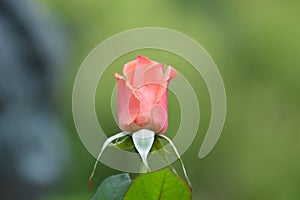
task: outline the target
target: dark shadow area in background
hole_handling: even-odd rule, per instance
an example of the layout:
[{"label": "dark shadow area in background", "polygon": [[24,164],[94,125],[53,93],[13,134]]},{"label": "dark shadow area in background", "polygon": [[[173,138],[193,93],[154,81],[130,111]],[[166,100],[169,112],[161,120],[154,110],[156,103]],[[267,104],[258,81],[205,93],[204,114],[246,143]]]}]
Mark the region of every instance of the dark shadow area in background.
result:
[{"label": "dark shadow area in background", "polygon": [[63,71],[60,67],[64,58],[64,49],[66,44],[62,35],[55,22],[39,13],[34,5],[29,4],[29,1],[15,0],[1,0],[0,5],[0,200],[31,199],[39,199],[55,184],[57,184],[64,170],[68,156],[68,143],[59,118],[56,111],[54,93],[58,76],[57,75]]}]

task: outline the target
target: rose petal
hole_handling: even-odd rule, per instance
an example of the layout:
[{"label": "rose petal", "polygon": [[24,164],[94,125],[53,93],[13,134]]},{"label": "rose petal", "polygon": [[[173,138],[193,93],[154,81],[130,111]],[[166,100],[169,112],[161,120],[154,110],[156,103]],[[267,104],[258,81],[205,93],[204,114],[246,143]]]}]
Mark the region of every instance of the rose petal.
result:
[{"label": "rose petal", "polygon": [[152,61],[146,57],[139,55],[138,55],[137,59],[129,62],[125,64],[123,69],[123,73],[129,82],[132,84],[135,73],[136,67],[143,65],[149,65],[153,63],[153,61]]},{"label": "rose petal", "polygon": [[151,111],[152,127],[156,132],[157,133],[163,133],[166,131],[166,127],[164,131],[163,129],[168,120],[168,114],[167,112],[162,105],[157,104],[155,105],[154,105]]},{"label": "rose petal", "polygon": [[[167,113],[168,111],[168,91],[166,88],[165,91],[158,102],[156,103],[162,106],[165,110]],[[168,120],[166,120],[164,125],[162,129],[157,132],[161,134],[162,134],[166,132],[168,127]]]},{"label": "rose petal", "polygon": [[166,86],[161,88],[160,89],[157,94],[157,100],[161,100],[159,99],[162,98],[162,96],[166,91],[168,87],[168,85],[170,81],[171,80],[177,76],[177,72],[172,66],[168,66],[168,67],[165,72],[162,79],[162,85]]},{"label": "rose petal", "polygon": [[168,108],[168,90],[165,88],[163,95],[161,95],[160,99],[157,100],[156,104],[162,105],[167,112]]},{"label": "rose petal", "polygon": [[153,61],[148,58],[144,56],[138,55],[137,58],[137,63],[138,65],[149,64],[153,63]]},{"label": "rose petal", "polygon": [[133,93],[132,89],[130,87],[129,88],[127,83],[123,77],[116,73],[114,78],[117,78],[118,82],[118,114],[119,126],[123,131],[127,131],[131,132],[132,131],[131,124],[135,119],[136,118],[139,111],[139,101],[135,96]]},{"label": "rose petal", "polygon": [[147,84],[149,85],[145,85],[138,89],[136,89],[135,93],[136,97],[140,100],[139,103],[139,112],[134,122],[135,123],[140,126],[143,127],[147,126],[151,121],[150,115],[150,111],[152,108],[152,107],[156,101],[157,92],[159,85],[153,84]]},{"label": "rose petal", "polygon": [[138,88],[145,84],[152,83],[161,84],[163,79],[163,69],[164,65],[159,63],[152,63],[154,64],[143,65],[137,66],[135,69],[135,75],[131,83],[134,88]]},{"label": "rose petal", "polygon": [[[162,85],[153,83],[151,84],[146,84],[141,87],[140,88],[135,90],[135,94],[138,99],[140,100],[140,104],[146,107],[150,112],[151,107],[155,104],[161,100],[162,96],[166,91],[167,88]],[[162,94],[159,93],[163,92],[162,93]],[[141,107],[140,109],[142,109]],[[165,100],[166,102],[166,99]]]},{"label": "rose petal", "polygon": [[135,73],[128,73],[130,72],[134,72],[137,64],[137,62],[138,61],[135,60],[131,61],[125,64],[123,69],[123,73],[129,82],[133,82],[132,81],[134,74]]},{"label": "rose petal", "polygon": [[165,72],[164,76],[164,80],[167,81],[168,84],[170,81],[171,80],[177,76],[178,74],[176,70],[171,66],[168,66]]},{"label": "rose petal", "polygon": [[133,61],[131,61],[125,64],[123,70],[123,74],[125,74],[129,71],[133,70],[136,66],[137,65],[137,61],[135,60]]},{"label": "rose petal", "polygon": [[168,127],[168,120],[166,120],[164,125],[162,129],[156,133],[160,134],[163,134],[167,131]]}]

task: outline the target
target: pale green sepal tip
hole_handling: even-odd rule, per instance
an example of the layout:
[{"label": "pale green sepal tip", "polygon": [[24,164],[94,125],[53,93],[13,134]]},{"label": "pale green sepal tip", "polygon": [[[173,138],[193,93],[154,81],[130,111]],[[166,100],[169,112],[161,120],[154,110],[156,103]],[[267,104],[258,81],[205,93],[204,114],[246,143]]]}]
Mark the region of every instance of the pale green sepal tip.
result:
[{"label": "pale green sepal tip", "polygon": [[141,129],[133,133],[132,136],[133,142],[135,147],[142,159],[142,160],[148,171],[150,171],[150,168],[148,164],[147,159],[149,153],[151,149],[155,138],[155,134],[154,131],[149,130],[145,129]]}]

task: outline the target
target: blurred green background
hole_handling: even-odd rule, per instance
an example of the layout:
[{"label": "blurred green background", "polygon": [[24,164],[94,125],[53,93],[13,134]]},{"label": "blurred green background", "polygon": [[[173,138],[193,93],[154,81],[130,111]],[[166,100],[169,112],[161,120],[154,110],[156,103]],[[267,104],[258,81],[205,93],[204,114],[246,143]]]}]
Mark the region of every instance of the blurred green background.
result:
[{"label": "blurred green background", "polygon": [[[227,1],[205,1],[199,0],[181,1],[177,0],[127,1],[116,0],[112,1],[83,1],[43,0],[35,2],[50,11],[62,24],[69,34],[72,42],[72,56],[63,88],[62,113],[69,129],[73,156],[67,172],[55,193],[47,199],[51,200],[70,199],[89,199],[96,191],[88,189],[87,180],[95,160],[87,151],[81,142],[74,127],[71,109],[72,84],[80,64],[90,51],[100,42],[114,34],[128,29],[149,26],[157,26],[173,29],[184,33],[193,38],[205,47],[218,66],[223,77],[227,93],[228,107],[227,118],[222,135],[213,151],[204,159],[200,160],[197,155],[210,119],[210,101],[206,87],[202,79],[191,70],[186,70],[188,64],[182,59],[167,52],[148,50],[129,53],[114,62],[101,81],[105,81],[107,88],[99,89],[97,93],[97,110],[106,119],[99,119],[107,132],[116,133],[118,129],[107,106],[110,100],[104,94],[109,94],[115,83],[113,72],[120,72],[124,63],[135,58],[138,53],[167,64],[171,64],[189,79],[198,95],[201,111],[201,121],[198,136],[188,151],[182,156],[192,182],[194,199],[212,200],[223,199],[300,199],[300,134],[300,113],[300,82],[299,78],[300,70],[300,1],[293,0],[281,1],[262,0],[244,1],[231,0]],[[100,164],[94,179],[95,187],[105,178],[118,172]],[[171,110],[175,97],[170,97],[170,130],[176,130],[178,112]]]}]

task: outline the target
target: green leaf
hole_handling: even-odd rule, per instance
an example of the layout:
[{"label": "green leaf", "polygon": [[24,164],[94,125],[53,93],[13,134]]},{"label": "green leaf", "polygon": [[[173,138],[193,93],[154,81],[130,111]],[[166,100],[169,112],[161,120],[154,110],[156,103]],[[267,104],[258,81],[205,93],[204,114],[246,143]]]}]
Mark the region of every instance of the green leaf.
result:
[{"label": "green leaf", "polygon": [[168,169],[164,169],[158,171],[147,173],[136,178],[131,185],[128,190],[123,200],[140,200],[144,199],[151,200],[191,200],[192,196],[190,188],[177,176]]},{"label": "green leaf", "polygon": [[122,200],[126,192],[132,181],[127,173],[123,173],[125,174],[122,174],[111,176],[105,179],[100,185],[97,190],[95,194],[92,198],[91,200]]}]

